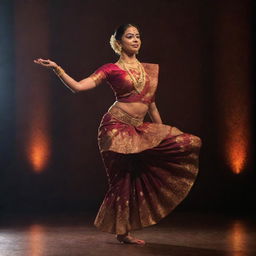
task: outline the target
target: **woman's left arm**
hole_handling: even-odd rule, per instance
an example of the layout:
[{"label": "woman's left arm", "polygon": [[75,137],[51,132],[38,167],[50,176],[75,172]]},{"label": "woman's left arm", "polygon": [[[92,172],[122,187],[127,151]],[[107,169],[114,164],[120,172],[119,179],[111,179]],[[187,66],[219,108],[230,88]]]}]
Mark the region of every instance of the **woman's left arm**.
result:
[{"label": "woman's left arm", "polygon": [[153,103],[150,103],[148,113],[152,121],[152,122],[162,124],[162,121],[158,110],[156,106],[155,102],[151,102]]}]

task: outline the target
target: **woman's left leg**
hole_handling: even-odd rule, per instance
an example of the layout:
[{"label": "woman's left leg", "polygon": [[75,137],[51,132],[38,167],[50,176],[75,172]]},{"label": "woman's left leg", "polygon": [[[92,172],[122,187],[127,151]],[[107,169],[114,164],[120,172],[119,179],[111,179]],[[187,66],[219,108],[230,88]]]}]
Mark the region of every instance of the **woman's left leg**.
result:
[{"label": "woman's left leg", "polygon": [[122,243],[129,244],[133,244],[144,245],[146,243],[145,240],[139,239],[134,237],[130,235],[130,232],[128,232],[124,234],[117,234],[116,237],[117,240]]}]

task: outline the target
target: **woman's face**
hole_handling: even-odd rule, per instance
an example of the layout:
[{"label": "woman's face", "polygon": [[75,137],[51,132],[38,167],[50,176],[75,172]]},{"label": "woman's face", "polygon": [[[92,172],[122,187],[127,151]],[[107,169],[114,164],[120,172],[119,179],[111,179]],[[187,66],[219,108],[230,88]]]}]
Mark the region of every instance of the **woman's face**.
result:
[{"label": "woman's face", "polygon": [[131,26],[126,29],[121,39],[120,43],[122,47],[122,51],[124,51],[130,54],[137,54],[141,46],[140,34],[136,27]]}]

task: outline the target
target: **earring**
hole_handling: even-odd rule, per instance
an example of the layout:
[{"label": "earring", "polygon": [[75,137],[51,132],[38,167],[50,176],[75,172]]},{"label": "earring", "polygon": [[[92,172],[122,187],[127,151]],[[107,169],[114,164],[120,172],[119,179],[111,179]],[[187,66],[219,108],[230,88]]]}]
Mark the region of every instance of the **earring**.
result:
[{"label": "earring", "polygon": [[120,44],[116,43],[116,48],[119,54],[120,53],[121,53],[122,50],[122,46]]}]

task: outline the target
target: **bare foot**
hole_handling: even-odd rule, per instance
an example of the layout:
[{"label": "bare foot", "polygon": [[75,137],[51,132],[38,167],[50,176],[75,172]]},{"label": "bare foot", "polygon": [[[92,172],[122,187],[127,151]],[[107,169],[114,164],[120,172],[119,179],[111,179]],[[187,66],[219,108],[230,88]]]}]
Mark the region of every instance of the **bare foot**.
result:
[{"label": "bare foot", "polygon": [[126,234],[122,235],[116,235],[117,240],[121,243],[129,244],[133,244],[144,245],[146,242],[144,240],[138,239],[129,235],[130,234]]}]

